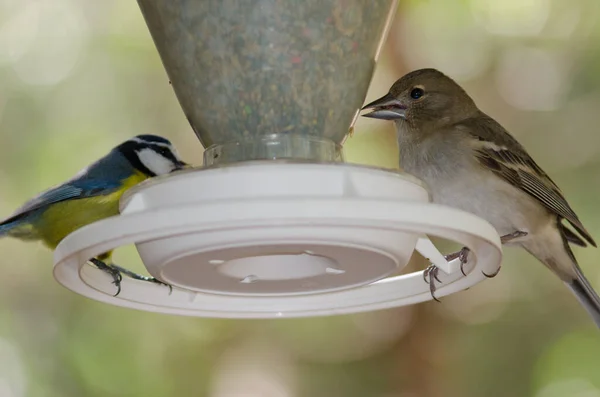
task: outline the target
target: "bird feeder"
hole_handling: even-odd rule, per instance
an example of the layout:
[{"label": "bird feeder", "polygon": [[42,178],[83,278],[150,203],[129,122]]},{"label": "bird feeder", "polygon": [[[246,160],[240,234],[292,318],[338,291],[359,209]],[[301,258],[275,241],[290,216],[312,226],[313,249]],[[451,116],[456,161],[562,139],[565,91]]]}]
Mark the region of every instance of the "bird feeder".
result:
[{"label": "bird feeder", "polygon": [[[296,317],[358,312],[411,304],[432,299],[422,272],[399,275],[416,250],[440,268],[438,298],[474,285],[498,269],[501,258],[499,237],[491,225],[474,215],[430,203],[428,191],[420,181],[401,172],[343,163],[342,145],[363,104],[376,62],[396,10],[397,0],[306,0],[302,1],[264,0],[257,2],[229,0],[137,0],[182,109],[205,150],[203,167],[145,181],[127,192],[121,200],[121,214],[81,228],[64,239],[55,251],[55,277],[61,284],[78,293],[106,303],[143,310],[193,316],[247,318]],[[122,292],[116,297],[111,277],[86,262],[95,255],[128,244],[134,244],[149,274],[173,286],[172,293],[164,286],[123,277]],[[457,259],[448,263],[427,236],[442,237],[472,249],[463,276]]]}]

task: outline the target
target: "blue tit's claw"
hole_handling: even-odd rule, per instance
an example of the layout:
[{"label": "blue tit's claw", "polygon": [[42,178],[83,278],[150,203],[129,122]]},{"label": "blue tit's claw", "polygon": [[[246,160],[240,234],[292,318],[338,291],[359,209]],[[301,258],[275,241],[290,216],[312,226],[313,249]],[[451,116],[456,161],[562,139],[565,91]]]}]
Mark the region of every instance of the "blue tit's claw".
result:
[{"label": "blue tit's claw", "polygon": [[431,296],[435,301],[440,302],[440,301],[435,295],[436,288],[435,283],[435,281],[441,283],[441,280],[439,280],[438,275],[439,269],[434,265],[430,265],[426,270],[425,268],[424,274],[423,276],[425,281],[429,284]]},{"label": "blue tit's claw", "polygon": [[145,276],[141,275],[117,265],[113,264],[112,267],[116,269],[121,273],[133,279],[138,280],[155,283],[156,284],[163,285],[169,288],[169,295],[173,294],[172,293],[172,286],[161,281],[153,277]]},{"label": "blue tit's claw", "polygon": [[165,286],[169,288],[169,295],[171,295],[173,290],[172,286],[157,279],[153,277],[148,277],[147,276],[146,281],[158,284],[159,285]]},{"label": "blue tit's claw", "polygon": [[121,290],[121,281],[119,280],[115,280],[112,282],[117,288],[117,292],[112,296],[114,297],[118,296],[120,294]]},{"label": "blue tit's claw", "polygon": [[112,283],[117,287],[117,292],[113,296],[117,296],[121,293],[121,288],[122,276],[120,270],[96,258],[93,258],[89,260],[99,269],[109,274],[113,279]]}]

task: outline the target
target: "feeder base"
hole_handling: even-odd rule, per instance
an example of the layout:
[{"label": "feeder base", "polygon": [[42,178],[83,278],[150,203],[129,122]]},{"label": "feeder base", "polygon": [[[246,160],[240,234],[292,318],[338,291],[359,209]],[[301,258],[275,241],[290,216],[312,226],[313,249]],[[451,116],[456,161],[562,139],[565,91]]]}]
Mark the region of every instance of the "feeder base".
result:
[{"label": "feeder base", "polygon": [[[485,279],[484,273],[495,273],[501,261],[500,240],[493,227],[483,220],[465,212],[429,203],[429,194],[419,180],[398,172],[345,164],[320,164],[265,161],[232,166],[193,170],[147,181],[130,190],[122,200],[121,215],[92,224],[71,234],[56,248],[54,273],[57,280],[68,288],[86,296],[112,304],[144,310],[195,316],[249,318],[298,317],[349,313],[406,305],[431,299],[428,284],[423,281],[422,272],[393,277],[387,276],[401,271],[416,250],[440,267],[438,297],[459,291]],[[124,278],[121,293],[114,298],[115,289],[106,274],[84,263],[99,253],[130,243],[135,244],[146,267],[153,276],[174,286],[173,293],[162,286]],[[457,242],[471,249],[466,278],[459,270],[458,260],[448,263],[426,236],[433,235]]]}]

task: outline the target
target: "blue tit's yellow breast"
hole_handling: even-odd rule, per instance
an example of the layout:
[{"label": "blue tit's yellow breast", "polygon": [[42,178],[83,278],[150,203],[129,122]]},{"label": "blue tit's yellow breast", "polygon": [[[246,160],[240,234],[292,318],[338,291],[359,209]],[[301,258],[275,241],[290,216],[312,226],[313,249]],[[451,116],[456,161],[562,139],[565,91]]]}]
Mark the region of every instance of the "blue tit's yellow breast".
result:
[{"label": "blue tit's yellow breast", "polygon": [[102,219],[119,214],[119,199],[125,191],[146,179],[146,176],[140,173],[136,173],[123,181],[121,188],[109,194],[86,198],[68,200],[51,205],[41,216],[35,227],[40,238],[46,245],[53,249],[57,246],[59,242],[69,234],[78,229],[84,226]]}]

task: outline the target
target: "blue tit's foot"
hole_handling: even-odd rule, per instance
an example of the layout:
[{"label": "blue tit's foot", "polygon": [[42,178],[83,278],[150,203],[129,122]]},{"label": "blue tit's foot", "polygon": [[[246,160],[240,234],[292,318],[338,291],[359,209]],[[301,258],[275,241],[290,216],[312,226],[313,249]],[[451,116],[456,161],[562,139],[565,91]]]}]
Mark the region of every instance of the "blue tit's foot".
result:
[{"label": "blue tit's foot", "polygon": [[464,276],[468,276],[467,275],[464,269],[464,265],[466,264],[468,259],[468,255],[470,251],[468,247],[464,247],[459,251],[445,256],[446,261],[450,261],[458,258],[460,261],[460,268],[461,272]]},{"label": "blue tit's foot", "polygon": [[441,282],[438,277],[438,274],[439,270],[435,265],[431,265],[424,271],[423,276],[423,278],[425,282],[429,284],[431,296],[435,301],[440,302],[435,296],[436,287],[435,285],[435,281],[441,283]]},{"label": "blue tit's foot", "polygon": [[112,267],[117,270],[121,273],[124,274],[133,279],[138,280],[149,282],[165,286],[169,288],[169,294],[173,293],[172,292],[172,286],[161,281],[153,277],[145,276],[136,273],[124,268],[114,264],[113,263]]},{"label": "blue tit's foot", "polygon": [[93,258],[89,260],[99,269],[109,274],[113,279],[113,284],[117,287],[117,291],[114,296],[118,296],[121,291],[121,286],[122,276],[120,270],[117,269],[96,258]]}]

